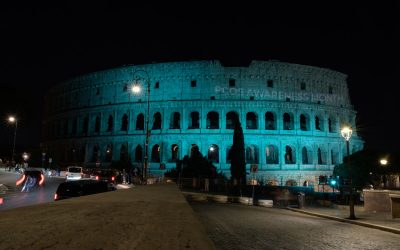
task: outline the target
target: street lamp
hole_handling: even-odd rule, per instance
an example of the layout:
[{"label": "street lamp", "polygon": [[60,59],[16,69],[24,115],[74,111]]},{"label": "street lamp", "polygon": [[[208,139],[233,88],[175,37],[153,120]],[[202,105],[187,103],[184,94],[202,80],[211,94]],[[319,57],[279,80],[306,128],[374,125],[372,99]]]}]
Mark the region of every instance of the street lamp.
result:
[{"label": "street lamp", "polygon": [[[387,181],[386,174],[385,172],[387,171],[384,169],[383,170],[383,174],[384,172],[383,178],[383,182],[384,188],[385,190],[387,185],[386,184]],[[380,162],[380,166],[381,164],[382,168],[386,166],[388,162],[387,159],[381,159]]]},{"label": "street lamp", "polygon": [[15,123],[15,127],[14,134],[13,144],[11,160],[11,164],[13,165],[14,161],[15,147],[16,139],[17,129],[18,121],[14,116],[10,116],[8,119],[9,122],[11,123]]},{"label": "street lamp", "polygon": [[144,84],[146,84],[147,90],[147,106],[146,121],[145,130],[146,128],[145,150],[144,163],[142,166],[142,176],[145,184],[147,184],[148,159],[148,158],[150,130],[149,127],[150,105],[150,81],[149,74],[144,70],[136,70],[133,74],[134,81],[134,85],[132,87],[132,92],[137,94],[141,92],[142,92],[141,82],[144,81]]},{"label": "street lamp", "polygon": [[350,193],[350,198],[349,202],[350,208],[350,215],[349,219],[356,219],[354,212],[354,201],[353,192],[352,175],[350,159],[350,154],[349,143],[352,133],[352,129],[348,127],[344,127],[343,129],[342,127],[341,134],[343,138],[344,138],[346,142],[347,154],[348,158],[347,159],[349,171],[349,175]]}]

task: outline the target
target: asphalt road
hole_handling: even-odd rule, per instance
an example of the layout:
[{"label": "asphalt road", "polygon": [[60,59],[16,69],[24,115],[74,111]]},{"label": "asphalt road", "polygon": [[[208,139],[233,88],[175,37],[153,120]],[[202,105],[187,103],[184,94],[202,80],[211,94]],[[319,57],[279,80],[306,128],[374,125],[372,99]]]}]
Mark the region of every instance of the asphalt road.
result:
[{"label": "asphalt road", "polygon": [[0,211],[3,210],[32,205],[54,201],[54,194],[59,184],[60,183],[65,181],[65,178],[46,177],[45,181],[45,185],[34,190],[29,192],[21,192],[21,186],[16,186],[15,182],[20,178],[20,175],[16,173],[9,173],[2,171],[0,174],[0,183],[5,185],[9,188],[9,192],[0,195],[3,197],[3,204],[0,205]]},{"label": "asphalt road", "polygon": [[208,233],[218,249],[240,250],[259,249],[314,249],[319,250],[324,249],[358,249],[362,250],[371,249],[383,249],[387,250],[392,249],[400,250],[400,235],[350,224],[292,212],[288,210],[275,208],[268,208],[235,204],[201,203],[191,203],[192,207],[198,216],[200,220],[205,226]]}]

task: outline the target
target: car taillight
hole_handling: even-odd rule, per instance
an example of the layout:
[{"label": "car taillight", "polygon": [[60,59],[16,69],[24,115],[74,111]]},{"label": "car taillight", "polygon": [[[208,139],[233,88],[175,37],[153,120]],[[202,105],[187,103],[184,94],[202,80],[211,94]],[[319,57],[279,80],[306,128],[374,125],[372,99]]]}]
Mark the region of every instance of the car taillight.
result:
[{"label": "car taillight", "polygon": [[41,178],[39,182],[39,185],[43,185],[44,181],[44,176],[45,175],[41,174]]},{"label": "car taillight", "polygon": [[96,180],[99,180],[99,176],[96,176]]},{"label": "car taillight", "polygon": [[54,200],[57,200],[58,198],[58,194],[56,192],[54,195]]},{"label": "car taillight", "polygon": [[115,179],[114,175],[113,177],[112,175],[111,180],[114,181]]},{"label": "car taillight", "polygon": [[25,179],[26,178],[25,174],[20,178],[22,179],[17,180],[16,183],[17,186],[21,184]]},{"label": "car taillight", "polygon": [[3,198],[0,198],[0,205],[3,204]]}]

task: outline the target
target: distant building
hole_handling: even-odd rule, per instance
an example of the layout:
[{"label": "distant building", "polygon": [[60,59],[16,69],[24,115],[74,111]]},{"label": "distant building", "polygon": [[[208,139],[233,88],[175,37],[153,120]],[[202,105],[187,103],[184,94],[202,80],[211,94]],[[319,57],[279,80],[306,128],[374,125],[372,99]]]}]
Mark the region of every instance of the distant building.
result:
[{"label": "distant building", "polygon": [[257,179],[276,185],[301,185],[305,182],[313,186],[320,175],[331,175],[335,164],[341,163],[346,153],[345,141],[340,134],[341,127],[347,125],[353,127],[353,135],[350,142],[351,153],[363,149],[363,141],[357,134],[355,121],[356,113],[350,101],[345,74],[327,69],[274,61],[254,61],[247,67],[225,67],[218,61],[192,61],[127,66],[84,75],[63,83],[50,90],[46,97],[43,146],[56,162],[67,164],[78,163],[88,166],[107,166],[111,161],[125,159],[139,166],[143,163],[147,101],[146,90],[136,95],[131,90],[135,72],[146,70],[149,76],[151,85],[150,104],[150,126],[151,132],[149,148],[150,173],[159,174],[175,166],[175,161],[190,153],[192,147],[198,146],[202,154],[212,161],[218,170],[229,176],[230,161],[228,154],[232,141],[234,116],[238,116],[242,125],[245,139],[247,170],[255,163],[258,168]]}]

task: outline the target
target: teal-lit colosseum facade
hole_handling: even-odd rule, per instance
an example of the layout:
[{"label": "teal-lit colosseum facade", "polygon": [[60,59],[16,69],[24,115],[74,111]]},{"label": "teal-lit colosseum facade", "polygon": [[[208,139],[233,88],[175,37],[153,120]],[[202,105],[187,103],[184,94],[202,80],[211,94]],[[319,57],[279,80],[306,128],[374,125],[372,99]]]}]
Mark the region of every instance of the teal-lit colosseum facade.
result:
[{"label": "teal-lit colosseum facade", "polygon": [[[253,61],[245,67],[226,67],[218,61],[189,61],[126,66],[80,76],[53,87],[46,95],[43,149],[58,163],[106,167],[113,161],[126,160],[141,168],[145,149],[147,107],[149,103],[149,128],[151,132],[149,139],[149,173],[159,175],[176,165],[176,161],[190,154],[192,147],[197,146],[203,155],[213,162],[218,171],[230,176],[230,161],[228,153],[232,143],[234,118],[238,117],[242,125],[245,141],[247,169],[254,165],[258,166],[257,180],[276,185],[302,185],[306,180],[312,186],[320,175],[331,175],[335,165],[341,163],[346,153],[346,144],[340,133],[342,126],[352,126],[353,132],[350,143],[350,152],[355,152],[363,149],[363,140],[356,134],[356,112],[351,103],[345,74],[329,69],[275,61]],[[139,72],[147,74],[149,78],[144,77],[150,84],[150,100],[146,91],[136,94],[131,89]],[[159,167],[165,164],[165,170]]]}]

